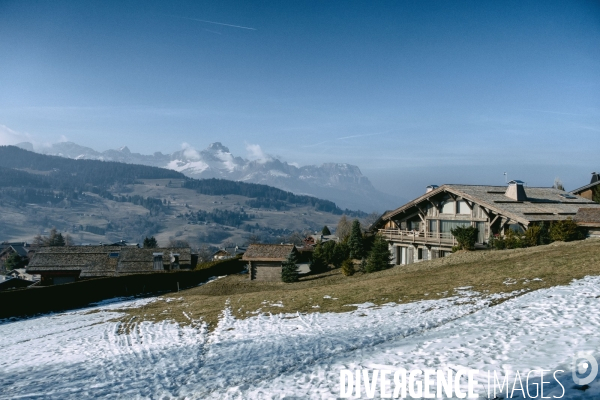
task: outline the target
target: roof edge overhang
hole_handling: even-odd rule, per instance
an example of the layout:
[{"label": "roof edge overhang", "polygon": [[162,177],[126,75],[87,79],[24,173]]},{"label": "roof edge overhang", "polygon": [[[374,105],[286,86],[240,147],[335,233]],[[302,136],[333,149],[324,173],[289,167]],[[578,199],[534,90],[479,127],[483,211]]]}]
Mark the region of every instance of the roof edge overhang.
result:
[{"label": "roof edge overhang", "polygon": [[449,192],[473,202],[498,214],[504,216],[513,221],[527,225],[532,221],[520,217],[509,212],[507,212],[462,192],[451,186],[445,184],[436,189],[429,192],[382,216],[381,221],[391,220],[395,216],[413,207],[415,207],[419,204],[443,192]]}]

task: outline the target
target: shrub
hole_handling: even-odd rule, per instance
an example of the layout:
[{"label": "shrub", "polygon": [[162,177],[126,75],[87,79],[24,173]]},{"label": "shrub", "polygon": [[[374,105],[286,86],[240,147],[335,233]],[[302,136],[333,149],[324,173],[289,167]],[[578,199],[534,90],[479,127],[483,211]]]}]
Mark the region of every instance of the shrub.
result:
[{"label": "shrub", "polygon": [[378,271],[383,270],[389,268],[389,264],[391,259],[391,255],[388,248],[388,244],[386,240],[380,235],[376,235],[374,242],[365,267],[365,272],[369,273]]},{"label": "shrub", "polygon": [[297,282],[299,279],[297,269],[297,259],[296,252],[292,251],[288,256],[286,260],[282,264],[282,281],[286,283],[290,283]]},{"label": "shrub", "polygon": [[506,248],[506,244],[504,238],[503,238],[498,234],[496,234],[492,236],[491,235],[488,241],[488,245],[493,248],[497,250],[502,250]]},{"label": "shrub", "polygon": [[512,229],[508,229],[505,235],[504,242],[505,240],[505,246],[507,249],[511,249],[520,248],[524,247],[524,241],[521,233],[516,231]]},{"label": "shrub", "polygon": [[353,260],[352,260],[348,258],[342,262],[341,267],[342,274],[345,276],[349,276],[354,275],[355,271]]},{"label": "shrub", "polygon": [[531,247],[541,244],[541,232],[542,230],[541,226],[537,225],[530,225],[525,232],[524,238],[524,242],[526,246]]},{"label": "shrub", "polygon": [[459,226],[451,230],[452,235],[456,238],[457,244],[459,249],[469,250],[473,250],[477,239],[478,233],[478,229],[474,227],[470,226]]},{"label": "shrub", "polygon": [[550,227],[549,232],[550,238],[554,241],[562,241],[566,242],[576,240],[580,240],[586,238],[582,231],[576,223],[570,218],[565,220],[553,222]]}]

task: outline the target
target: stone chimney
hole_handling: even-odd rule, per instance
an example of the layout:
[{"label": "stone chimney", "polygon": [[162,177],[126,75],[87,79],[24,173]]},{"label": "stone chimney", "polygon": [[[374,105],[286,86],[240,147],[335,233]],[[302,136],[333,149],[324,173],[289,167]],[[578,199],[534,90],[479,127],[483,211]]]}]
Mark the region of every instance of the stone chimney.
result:
[{"label": "stone chimney", "polygon": [[430,185],[426,187],[426,193],[428,193],[438,188],[440,186],[436,185]]},{"label": "stone chimney", "polygon": [[591,181],[590,183],[594,183],[600,181],[600,174],[596,172],[592,172],[592,176]]},{"label": "stone chimney", "polygon": [[506,189],[505,196],[513,200],[518,201],[525,201],[527,198],[524,187],[524,182],[517,180],[513,180],[508,183],[507,191]]}]

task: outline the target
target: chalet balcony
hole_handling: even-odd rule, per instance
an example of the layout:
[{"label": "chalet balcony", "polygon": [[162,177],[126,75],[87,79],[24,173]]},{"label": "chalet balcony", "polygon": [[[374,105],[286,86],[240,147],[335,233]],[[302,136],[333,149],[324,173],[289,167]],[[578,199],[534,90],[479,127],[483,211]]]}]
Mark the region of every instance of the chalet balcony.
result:
[{"label": "chalet balcony", "polygon": [[395,229],[379,229],[379,233],[387,240],[396,242],[420,244],[453,246],[457,244],[456,240],[451,233],[425,232],[410,231]]}]

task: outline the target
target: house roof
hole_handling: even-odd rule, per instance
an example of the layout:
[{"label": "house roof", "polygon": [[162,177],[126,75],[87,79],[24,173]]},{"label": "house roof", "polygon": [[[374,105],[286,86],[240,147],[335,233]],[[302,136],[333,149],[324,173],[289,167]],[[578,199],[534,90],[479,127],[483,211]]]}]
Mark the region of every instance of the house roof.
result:
[{"label": "house roof", "polygon": [[527,224],[533,221],[549,221],[563,219],[574,216],[581,207],[598,208],[599,204],[579,196],[570,196],[564,191],[553,188],[529,187],[524,188],[527,198],[523,201],[517,201],[505,196],[507,186],[463,185],[447,184],[441,186],[398,208],[383,215],[380,221],[388,220],[421,203],[441,193],[447,192],[474,202],[490,210],[508,217],[516,222]]},{"label": "house roof", "polygon": [[295,248],[293,244],[278,245],[276,244],[250,244],[247,249],[242,258],[242,260],[251,261],[284,261]]},{"label": "house roof", "polygon": [[28,257],[28,254],[30,250],[31,252],[31,248],[21,245],[9,245],[4,248],[0,249],[0,255],[10,251],[11,249],[20,256],[23,257]]},{"label": "house roof", "polygon": [[80,277],[112,276],[141,273],[159,272],[153,268],[154,253],[163,253],[163,265],[170,265],[172,256],[178,253],[180,266],[191,265],[191,250],[187,248],[140,248],[129,246],[124,247],[116,246],[74,246],[70,247],[43,247],[34,255],[27,268],[27,273],[62,272],[80,272]]},{"label": "house roof", "polygon": [[572,190],[571,193],[575,194],[579,194],[583,192],[596,186],[600,185],[600,181],[597,181],[583,186],[579,188]]},{"label": "house roof", "polygon": [[580,208],[577,213],[573,219],[579,225],[583,226],[596,227],[600,227],[600,208]]}]

